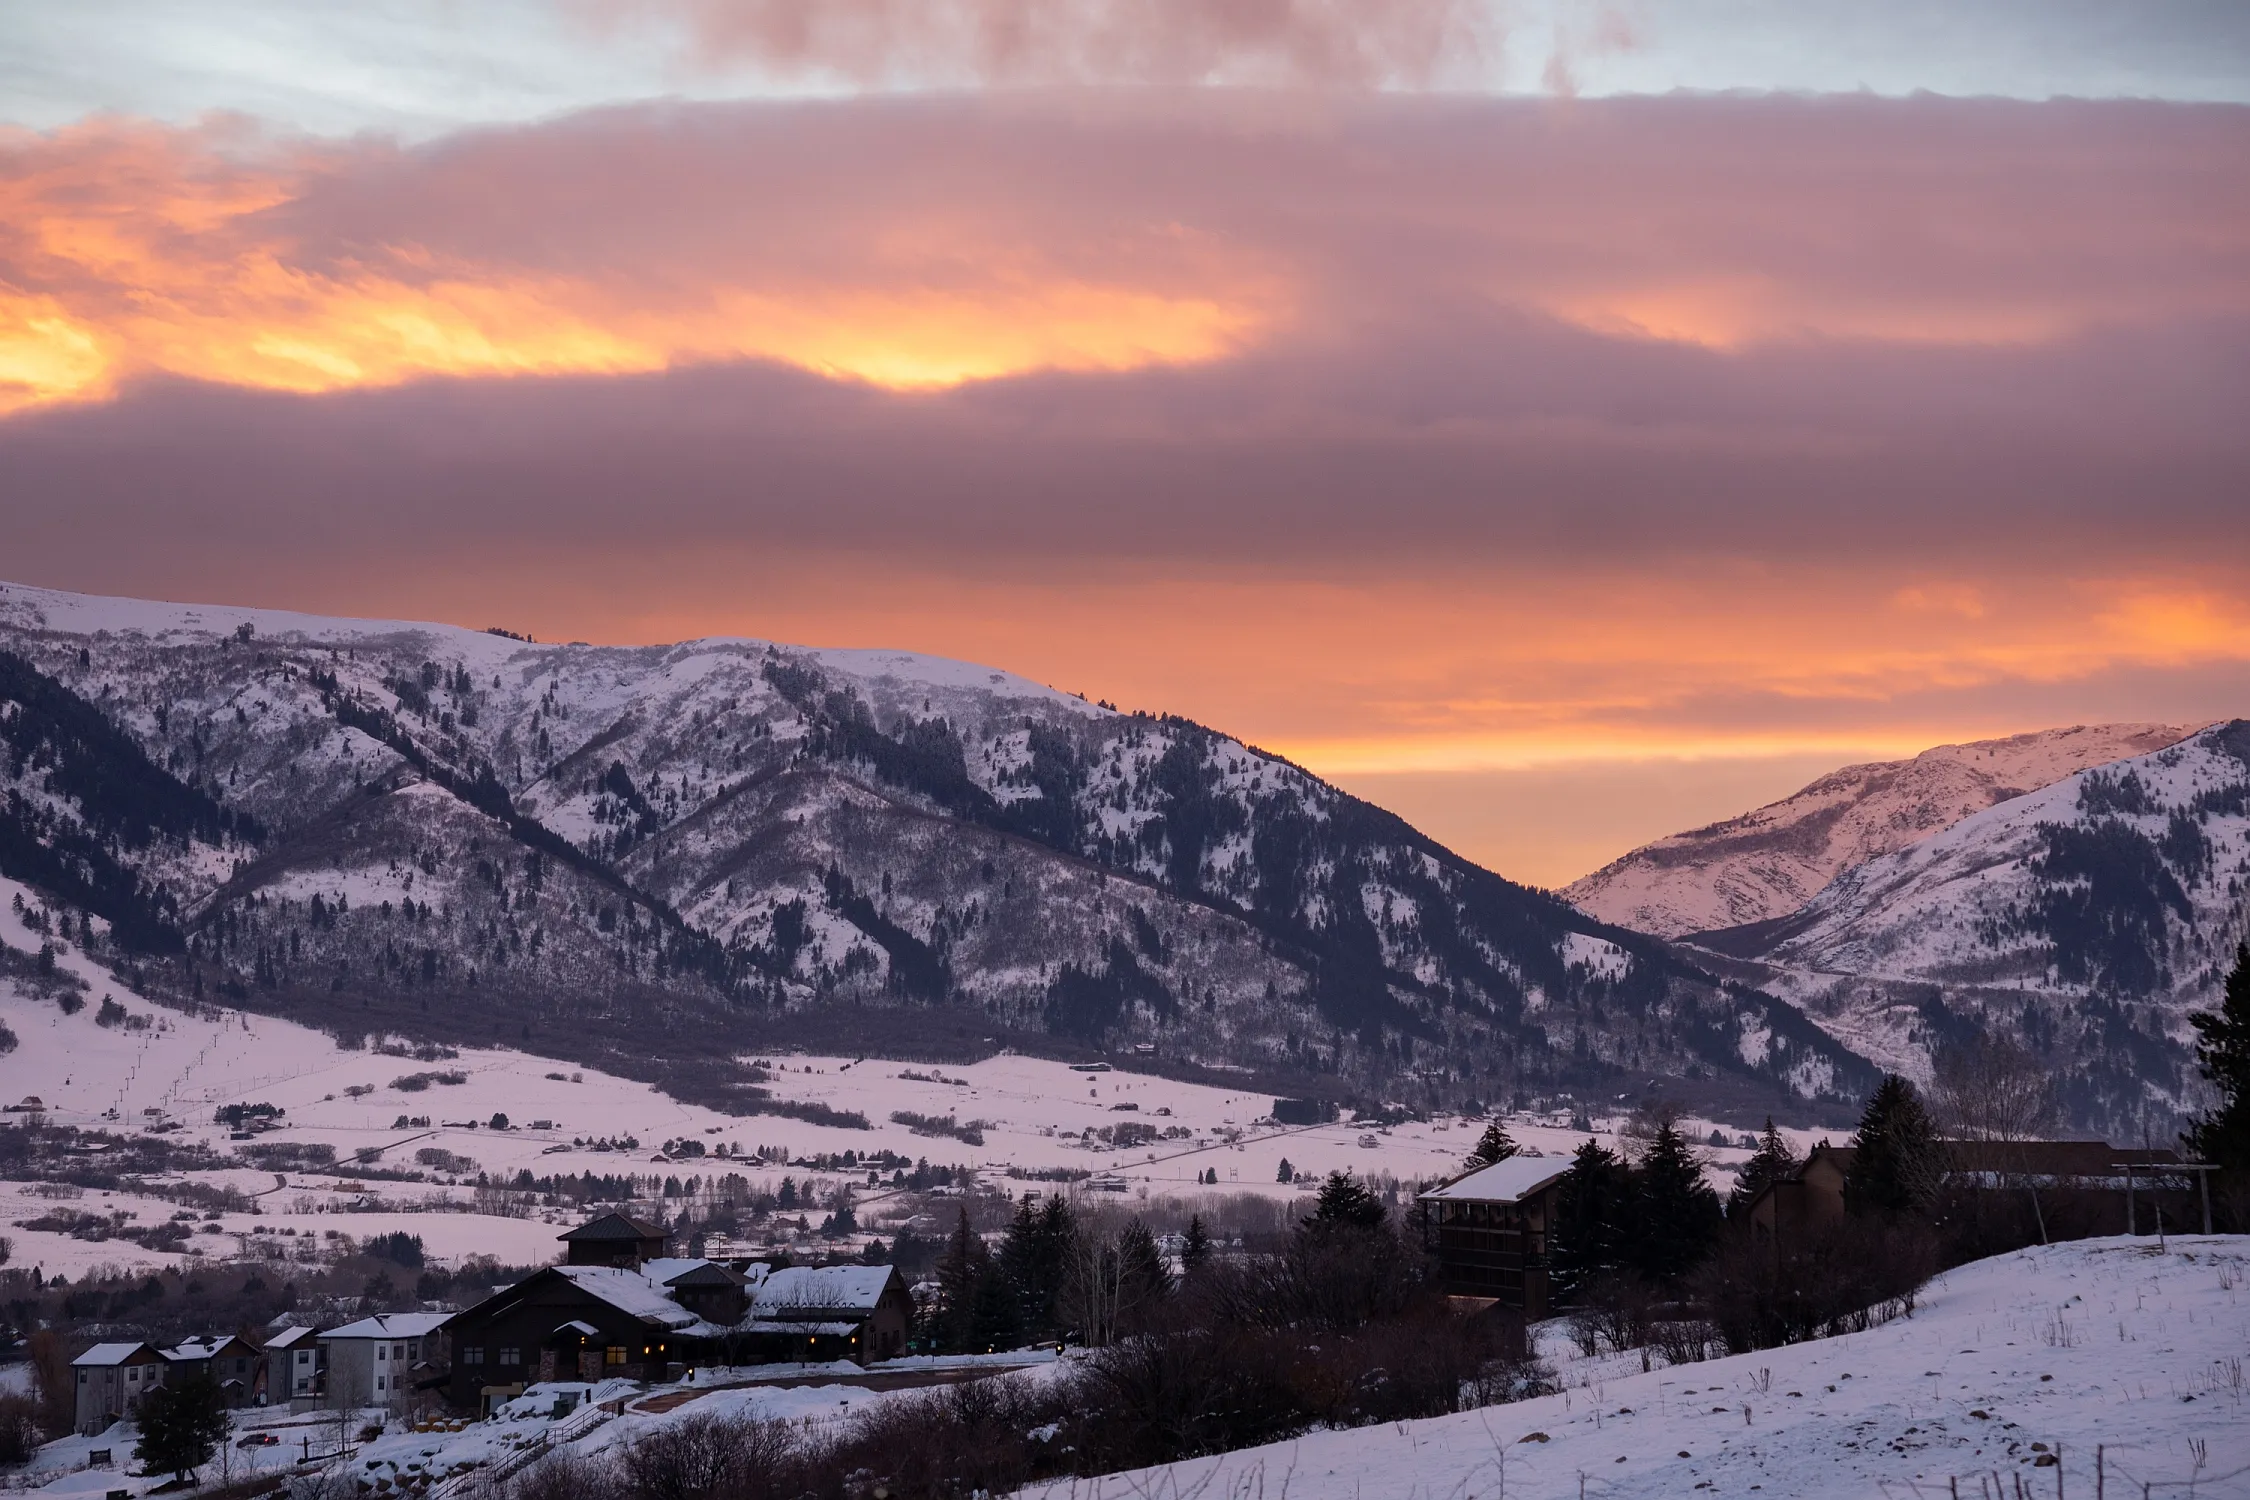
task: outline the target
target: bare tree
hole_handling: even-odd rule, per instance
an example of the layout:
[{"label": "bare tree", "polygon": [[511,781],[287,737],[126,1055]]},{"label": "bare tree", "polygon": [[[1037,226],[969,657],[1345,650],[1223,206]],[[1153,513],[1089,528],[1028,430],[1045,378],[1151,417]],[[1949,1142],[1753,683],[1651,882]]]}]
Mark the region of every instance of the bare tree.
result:
[{"label": "bare tree", "polygon": [[1979,1143],[2004,1189],[2020,1185],[2028,1192],[2042,1244],[2048,1241],[2036,1175],[2030,1169],[2028,1143],[2047,1138],[2055,1126],[2059,1104],[2053,1074],[2031,1051],[2014,1040],[1981,1030],[1973,1041],[1941,1049],[1933,1058],[1935,1074],[1931,1093],[1941,1130],[1953,1141]]}]

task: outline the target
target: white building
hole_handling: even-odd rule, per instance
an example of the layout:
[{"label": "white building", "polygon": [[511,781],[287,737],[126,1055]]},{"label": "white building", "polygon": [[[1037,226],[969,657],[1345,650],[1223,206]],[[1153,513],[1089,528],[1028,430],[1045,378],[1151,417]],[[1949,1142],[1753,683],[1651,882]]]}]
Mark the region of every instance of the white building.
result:
[{"label": "white building", "polygon": [[293,1402],[313,1402],[321,1392],[319,1360],[322,1352],[318,1344],[316,1329],[292,1325],[275,1332],[266,1342],[267,1374],[265,1388],[266,1400],[272,1405],[287,1405]]},{"label": "white building", "polygon": [[436,1369],[441,1341],[440,1328],[447,1320],[447,1314],[412,1313],[375,1315],[316,1335],[326,1376],[325,1399],[329,1406],[388,1406],[402,1404],[412,1391],[416,1381]]}]

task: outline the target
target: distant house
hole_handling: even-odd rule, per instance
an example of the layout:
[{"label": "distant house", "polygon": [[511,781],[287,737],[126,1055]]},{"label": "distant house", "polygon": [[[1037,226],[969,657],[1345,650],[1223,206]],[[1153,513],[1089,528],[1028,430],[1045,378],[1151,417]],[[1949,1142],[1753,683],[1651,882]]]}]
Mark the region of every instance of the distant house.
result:
[{"label": "distant house", "polygon": [[1466,1173],[1419,1195],[1428,1241],[1438,1258],[1442,1284],[1449,1295],[1497,1303],[1535,1319],[1547,1316],[1549,1297],[1549,1254],[1556,1199],[1569,1166],[1567,1157],[1516,1157]]},{"label": "distant house", "polygon": [[[2040,1194],[2040,1213],[2050,1239],[2066,1239],[2125,1232],[2135,1216],[2128,1201],[2137,1198],[2144,1204],[2135,1227],[2153,1232],[2155,1206],[2164,1204],[2173,1227],[2188,1227],[2182,1212],[2185,1196],[2195,1189],[2183,1173],[2163,1171],[2180,1163],[2178,1153],[2164,1148],[2119,1148],[2099,1140],[2043,1141],[1951,1141],[1942,1143],[1947,1162],[1939,1182],[1950,1212],[1969,1211],[1979,1194]],[[1846,1212],[1845,1185],[1857,1148],[1822,1141],[1792,1172],[1768,1185],[1750,1202],[1749,1219],[1755,1233],[1787,1242],[1798,1235],[1842,1220]]]},{"label": "distant house", "polygon": [[843,1358],[865,1363],[903,1353],[911,1314],[911,1301],[893,1266],[790,1267],[757,1278],[746,1317],[733,1332],[746,1336],[755,1357],[772,1360],[815,1361]]},{"label": "distant house", "polygon": [[395,1406],[403,1403],[421,1381],[437,1373],[442,1329],[448,1320],[445,1314],[406,1313],[374,1315],[317,1334],[326,1403],[333,1406]]},{"label": "distant house", "polygon": [[603,1215],[558,1237],[566,1244],[566,1265],[632,1268],[664,1257],[668,1233],[661,1227],[614,1212]]},{"label": "distant house", "polygon": [[[718,1330],[674,1298],[667,1287],[639,1269],[614,1266],[568,1265],[544,1269],[452,1317],[446,1325],[454,1354],[446,1396],[456,1408],[482,1410],[520,1393],[528,1382],[560,1380],[594,1381],[614,1377],[651,1381],[665,1379],[675,1364],[684,1365],[698,1334]],[[678,1276],[697,1262],[651,1263]]]},{"label": "distant house", "polygon": [[159,1351],[143,1342],[117,1342],[94,1345],[72,1361],[75,1378],[75,1431],[87,1435],[98,1434],[120,1419],[131,1415],[144,1396],[164,1383],[172,1368]]},{"label": "distant house", "polygon": [[445,1324],[453,1355],[446,1396],[459,1409],[485,1410],[539,1381],[621,1378],[652,1382],[673,1379],[694,1363],[851,1358],[863,1363],[903,1353],[912,1304],[892,1267],[855,1265],[770,1271],[763,1263],[740,1269],[705,1259],[645,1255],[651,1240],[661,1249],[662,1231],[619,1215],[609,1215],[563,1237],[574,1256],[629,1258],[631,1263],[567,1264],[543,1269],[454,1316]]},{"label": "distant house", "polygon": [[172,1378],[176,1380],[207,1373],[217,1382],[228,1407],[249,1406],[264,1390],[264,1351],[239,1336],[196,1338],[159,1351],[173,1372]]},{"label": "distant house", "polygon": [[266,1372],[264,1389],[268,1403],[281,1404],[314,1401],[322,1390],[320,1359],[321,1352],[315,1328],[292,1326],[273,1334],[265,1344]]}]

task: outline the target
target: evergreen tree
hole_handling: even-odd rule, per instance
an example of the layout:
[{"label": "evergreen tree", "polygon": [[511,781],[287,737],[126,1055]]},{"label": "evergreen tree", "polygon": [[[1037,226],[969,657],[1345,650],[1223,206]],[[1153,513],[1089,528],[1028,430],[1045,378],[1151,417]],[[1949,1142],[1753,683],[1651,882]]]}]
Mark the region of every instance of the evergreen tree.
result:
[{"label": "evergreen tree", "polygon": [[957,1224],[935,1269],[940,1291],[940,1306],[934,1330],[939,1339],[952,1351],[977,1347],[974,1340],[979,1292],[990,1278],[991,1258],[983,1240],[971,1230],[965,1205],[959,1211]]},{"label": "evergreen tree", "polygon": [[2189,1019],[2198,1034],[2197,1060],[2203,1074],[2219,1093],[2217,1104],[2193,1123],[2182,1141],[2194,1157],[2219,1165],[2230,1179],[2250,1176],[2250,943],[2238,946],[2237,961],[2227,981],[2218,1012],[2196,1012]]},{"label": "evergreen tree", "polygon": [[1171,1276],[1161,1251],[1147,1225],[1137,1216],[1130,1220],[1121,1233],[1118,1244],[1119,1301],[1123,1309],[1145,1315],[1171,1291]]},{"label": "evergreen tree", "polygon": [[1288,1158],[1283,1158],[1279,1163],[1276,1180],[1280,1183],[1291,1183],[1294,1179],[1294,1169]]},{"label": "evergreen tree", "polygon": [[1589,1140],[1578,1149],[1559,1189],[1549,1258],[1556,1292],[1561,1300],[1575,1299],[1601,1276],[1620,1267],[1622,1224],[1632,1188],[1632,1170],[1598,1141]]},{"label": "evergreen tree", "polygon": [[140,1436],[134,1452],[146,1472],[170,1471],[179,1482],[193,1482],[196,1470],[210,1461],[229,1430],[224,1396],[216,1380],[207,1373],[197,1373],[174,1383],[159,1386],[142,1398],[136,1420]]},{"label": "evergreen tree", "polygon": [[1193,1278],[1209,1263],[1211,1252],[1211,1240],[1200,1214],[1191,1215],[1184,1237],[1181,1260],[1183,1278]]},{"label": "evergreen tree", "polygon": [[1689,1271],[1705,1257],[1718,1232],[1723,1212],[1716,1194],[1704,1180],[1700,1163],[1671,1120],[1660,1122],[1633,1176],[1632,1208],[1624,1225],[1628,1262],[1651,1281],[1671,1281]]},{"label": "evergreen tree", "polygon": [[1059,1328],[1059,1301],[1077,1233],[1076,1217],[1060,1195],[1051,1195],[1041,1202],[1036,1194],[1025,1193],[1000,1248],[999,1261],[1017,1295],[1025,1332],[1043,1336]]},{"label": "evergreen tree", "polygon": [[1520,1149],[1497,1120],[1488,1125],[1477,1145],[1469,1155],[1464,1164],[1466,1169],[1474,1170],[1493,1165],[1515,1157]]},{"label": "evergreen tree", "polygon": [[1855,1153],[1844,1182],[1846,1206],[1856,1212],[1891,1213],[1923,1213],[1933,1204],[1943,1172],[1943,1149],[1928,1113],[1912,1084],[1894,1073],[1885,1077],[1866,1103],[1854,1140]]},{"label": "evergreen tree", "polygon": [[964,1347],[971,1352],[997,1352],[1018,1347],[1023,1337],[1016,1292],[1009,1279],[994,1261],[987,1256],[975,1275],[962,1340]]},{"label": "evergreen tree", "polygon": [[1727,1213],[1730,1218],[1737,1218],[1747,1213],[1751,1204],[1767,1185],[1786,1178],[1798,1166],[1798,1158],[1787,1140],[1781,1136],[1769,1114],[1755,1153],[1738,1171],[1735,1183],[1727,1201]]},{"label": "evergreen tree", "polygon": [[1377,1229],[1385,1222],[1386,1210],[1382,1202],[1361,1182],[1342,1170],[1329,1172],[1318,1193],[1314,1213],[1304,1221],[1307,1226]]}]

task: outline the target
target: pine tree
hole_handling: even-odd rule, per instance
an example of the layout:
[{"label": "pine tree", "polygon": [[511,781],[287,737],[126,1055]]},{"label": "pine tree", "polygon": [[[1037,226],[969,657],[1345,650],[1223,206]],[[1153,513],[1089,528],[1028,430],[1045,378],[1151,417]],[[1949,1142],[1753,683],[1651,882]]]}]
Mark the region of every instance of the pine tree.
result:
[{"label": "pine tree", "polygon": [[206,1373],[198,1373],[173,1384],[161,1385],[142,1398],[136,1418],[140,1436],[134,1452],[146,1472],[171,1471],[179,1481],[192,1482],[196,1470],[210,1461],[229,1430],[223,1393],[215,1379]]},{"label": "pine tree", "polygon": [[1628,1261],[1645,1277],[1658,1282],[1674,1280],[1701,1262],[1717,1235],[1722,1215],[1717,1195],[1704,1181],[1700,1163],[1672,1121],[1660,1122],[1633,1176],[1632,1210],[1624,1224]]},{"label": "pine tree", "polygon": [[2250,944],[2241,944],[2218,1012],[2196,1012],[2189,1019],[2198,1034],[2197,1059],[2201,1071],[2219,1094],[2215,1106],[2194,1122],[2182,1141],[2194,1157],[2219,1165],[2230,1179],[2250,1176]]},{"label": "pine tree", "polygon": [[1781,1136],[1769,1114],[1755,1153],[1738,1171],[1735,1183],[1727,1201],[1727,1213],[1730,1218],[1737,1218],[1747,1213],[1751,1204],[1768,1185],[1786,1178],[1798,1166],[1798,1158],[1787,1140]]},{"label": "pine tree", "polygon": [[998,1258],[1016,1292],[1026,1332],[1043,1335],[1059,1327],[1059,1300],[1078,1231],[1075,1216],[1065,1200],[1053,1194],[1041,1202],[1035,1194],[1025,1193],[1006,1234]]},{"label": "pine tree", "polygon": [[1516,1156],[1521,1150],[1497,1120],[1488,1125],[1477,1145],[1468,1156],[1464,1164],[1466,1170],[1474,1170],[1493,1165]]},{"label": "pine tree", "polygon": [[1171,1291],[1171,1276],[1155,1238],[1146,1223],[1136,1216],[1123,1228],[1118,1241],[1120,1306],[1145,1315]]},{"label": "pine tree", "polygon": [[1556,1292],[1564,1301],[1578,1297],[1597,1279],[1620,1266],[1621,1226],[1632,1186],[1632,1172],[1615,1154],[1592,1139],[1579,1148],[1559,1188],[1550,1256]]},{"label": "pine tree", "polygon": [[1885,1077],[1866,1103],[1853,1143],[1856,1149],[1845,1179],[1845,1204],[1855,1212],[1918,1213],[1926,1211],[1934,1201],[1943,1172],[1943,1149],[1928,1113],[1912,1084],[1894,1073]]},{"label": "pine tree", "polygon": [[1318,1193],[1313,1214],[1303,1222],[1308,1226],[1376,1229],[1382,1226],[1386,1217],[1386,1208],[1369,1188],[1346,1172],[1336,1170],[1329,1173]]},{"label": "pine tree", "polygon": [[1279,1163],[1276,1181],[1285,1184],[1294,1181],[1294,1169],[1288,1158],[1283,1158]]},{"label": "pine tree", "polygon": [[942,1304],[936,1322],[938,1335],[950,1350],[980,1347],[974,1343],[980,1291],[990,1278],[991,1258],[981,1238],[971,1230],[965,1206],[960,1209],[957,1223],[936,1269]]},{"label": "pine tree", "polygon": [[1191,1215],[1185,1234],[1181,1257],[1183,1278],[1192,1278],[1209,1263],[1211,1252],[1211,1240],[1200,1214]]}]

